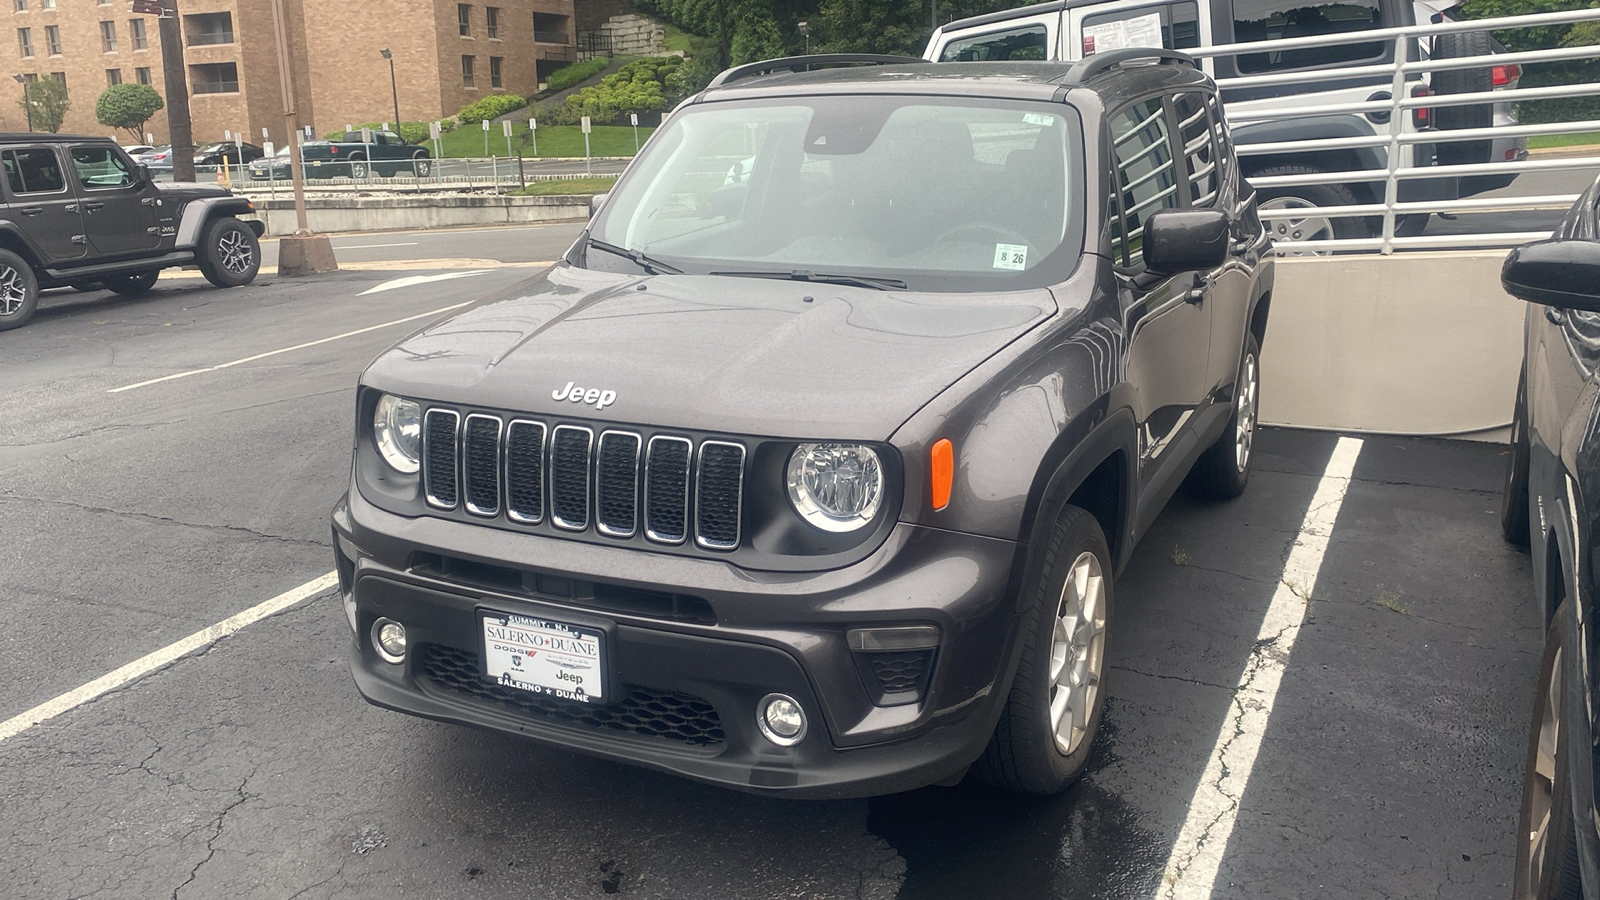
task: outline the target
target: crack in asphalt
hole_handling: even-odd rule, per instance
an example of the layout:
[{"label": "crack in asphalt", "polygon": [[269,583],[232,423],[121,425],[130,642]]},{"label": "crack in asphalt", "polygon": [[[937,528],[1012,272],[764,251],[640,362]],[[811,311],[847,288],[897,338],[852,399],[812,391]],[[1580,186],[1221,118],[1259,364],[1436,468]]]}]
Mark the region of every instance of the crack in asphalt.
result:
[{"label": "crack in asphalt", "polygon": [[1118,671],[1123,671],[1144,677],[1161,680],[1169,680],[1232,692],[1238,689],[1235,687],[1186,677],[1148,672],[1126,666],[1112,665],[1110,669]]},{"label": "crack in asphalt", "polygon": [[0,503],[17,502],[56,506],[87,512],[135,519],[192,529],[224,531],[266,540],[300,546],[326,548],[333,546],[330,542],[300,539],[266,533],[239,526],[188,522],[173,518],[149,513],[120,510],[77,503],[65,500],[9,494],[0,495]]},{"label": "crack in asphalt", "polygon": [[182,890],[197,879],[200,871],[216,854],[215,842],[222,834],[226,817],[250,798],[245,789],[249,781],[257,772],[253,769],[249,775],[245,776],[238,788],[235,788],[236,798],[220,811],[212,824],[213,832],[206,842],[207,855],[195,865],[184,882],[175,887],[172,893],[172,900],[179,900],[179,895]]}]

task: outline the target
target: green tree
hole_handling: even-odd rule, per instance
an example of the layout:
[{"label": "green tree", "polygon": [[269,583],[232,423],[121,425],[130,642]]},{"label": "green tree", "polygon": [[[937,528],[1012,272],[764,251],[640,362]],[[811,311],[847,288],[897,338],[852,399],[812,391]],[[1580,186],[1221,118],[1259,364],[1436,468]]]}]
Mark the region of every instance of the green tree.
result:
[{"label": "green tree", "polygon": [[[1600,42],[1600,23],[1584,22],[1572,24],[1534,27],[1495,32],[1494,37],[1512,51],[1520,51],[1592,45]],[[1573,121],[1600,118],[1600,99],[1591,95],[1524,102],[1517,105],[1519,118],[1526,123]],[[1596,5],[1594,0],[1466,0],[1462,8],[1466,18],[1477,19],[1592,8]],[[1600,81],[1600,60],[1588,59],[1526,64],[1519,86],[1524,87],[1575,84]]]},{"label": "green tree", "polygon": [[19,104],[31,122],[32,130],[58,133],[71,104],[65,83],[53,77],[45,77],[25,83],[24,98]]},{"label": "green tree", "polygon": [[153,87],[143,84],[125,83],[111,86],[102,92],[96,102],[95,113],[98,122],[109,127],[126,130],[137,144],[143,141],[145,123],[164,107],[163,99]]}]

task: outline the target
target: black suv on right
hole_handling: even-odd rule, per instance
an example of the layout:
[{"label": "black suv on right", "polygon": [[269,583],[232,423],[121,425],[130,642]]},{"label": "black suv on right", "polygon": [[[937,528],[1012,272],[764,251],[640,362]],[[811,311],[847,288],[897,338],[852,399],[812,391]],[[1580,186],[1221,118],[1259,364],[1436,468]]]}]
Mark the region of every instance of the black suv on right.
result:
[{"label": "black suv on right", "polygon": [[35,315],[41,289],[54,287],[105,288],[123,295],[141,294],[154,284],[161,268],[195,264],[214,286],[232,287],[250,283],[259,271],[261,221],[242,221],[236,216],[253,212],[251,201],[216,186],[196,184],[156,184],[145,166],[135,164],[115,142],[106,138],[48,134],[0,134],[0,165],[4,171],[0,213],[0,331],[21,327]]},{"label": "black suv on right", "polygon": [[1249,478],[1273,262],[1209,79],[1184,54],[1130,49],[1082,62],[949,66],[885,57],[804,57],[731,69],[675,111],[631,165],[561,264],[407,338],[362,374],[351,485],[332,515],[356,686],[371,703],[412,714],[496,729],[737,789],[816,797],[887,793],[958,777],[977,761],[980,776],[1020,792],[1055,793],[1083,772],[1101,718],[1116,575],[1165,503],[1186,479],[1210,498],[1238,496]]}]

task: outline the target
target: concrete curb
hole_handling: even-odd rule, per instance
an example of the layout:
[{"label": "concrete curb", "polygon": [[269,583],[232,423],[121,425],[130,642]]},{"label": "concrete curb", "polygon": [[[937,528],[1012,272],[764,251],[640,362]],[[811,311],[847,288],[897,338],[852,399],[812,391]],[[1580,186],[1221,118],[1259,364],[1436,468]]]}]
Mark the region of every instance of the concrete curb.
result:
[{"label": "concrete curb", "polygon": [[[385,231],[442,228],[471,225],[524,224],[587,219],[589,215],[588,196],[515,196],[478,194],[469,195],[398,197],[307,197],[308,225],[315,232]],[[291,234],[297,229],[297,222],[292,198],[255,199],[256,217],[265,223],[268,235]]]},{"label": "concrete curb", "polygon": [[1591,156],[1600,157],[1600,145],[1577,145],[1557,147],[1532,149],[1528,150],[1529,158],[1566,158]]}]

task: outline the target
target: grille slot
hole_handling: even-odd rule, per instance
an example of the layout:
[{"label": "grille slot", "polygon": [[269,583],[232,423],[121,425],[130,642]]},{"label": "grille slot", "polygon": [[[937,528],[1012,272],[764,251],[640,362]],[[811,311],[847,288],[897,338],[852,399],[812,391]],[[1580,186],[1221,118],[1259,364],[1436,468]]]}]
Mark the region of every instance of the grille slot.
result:
[{"label": "grille slot", "polygon": [[543,423],[515,419],[508,427],[506,441],[506,501],[508,518],[520,523],[535,524],[544,521],[544,456],[546,429]]},{"label": "grille slot", "polygon": [[725,743],[725,734],[715,707],[699,697],[624,684],[622,698],[612,704],[596,705],[565,701],[498,685],[483,678],[478,653],[424,643],[418,649],[419,679],[437,691],[472,697],[478,701],[553,724],[618,731],[699,747],[713,747]]},{"label": "grille slot", "polygon": [[718,550],[730,550],[739,546],[741,525],[740,506],[745,449],[742,445],[718,441],[706,441],[701,444],[696,481],[697,489],[695,507],[696,541],[701,547]]},{"label": "grille slot", "polygon": [[424,434],[425,484],[427,501],[430,505],[444,509],[454,509],[459,502],[457,468],[457,441],[459,415],[451,410],[431,409],[426,413]]},{"label": "grille slot", "polygon": [[586,530],[589,524],[589,478],[593,433],[590,429],[578,426],[562,425],[553,430],[550,462],[551,480],[550,498],[552,522],[558,527],[575,531]]},{"label": "grille slot", "polygon": [[500,513],[500,448],[503,423],[498,417],[480,414],[467,415],[464,433],[463,471],[465,503],[467,511],[478,515],[494,516]]},{"label": "grille slot", "polygon": [[612,537],[632,537],[637,531],[638,484],[641,437],[632,432],[608,431],[601,435],[596,456],[596,516],[598,531]]},{"label": "grille slot", "polygon": [[657,436],[650,439],[645,472],[645,534],[650,540],[671,544],[682,544],[687,538],[689,499],[689,474],[692,444],[688,439],[679,437]]}]

